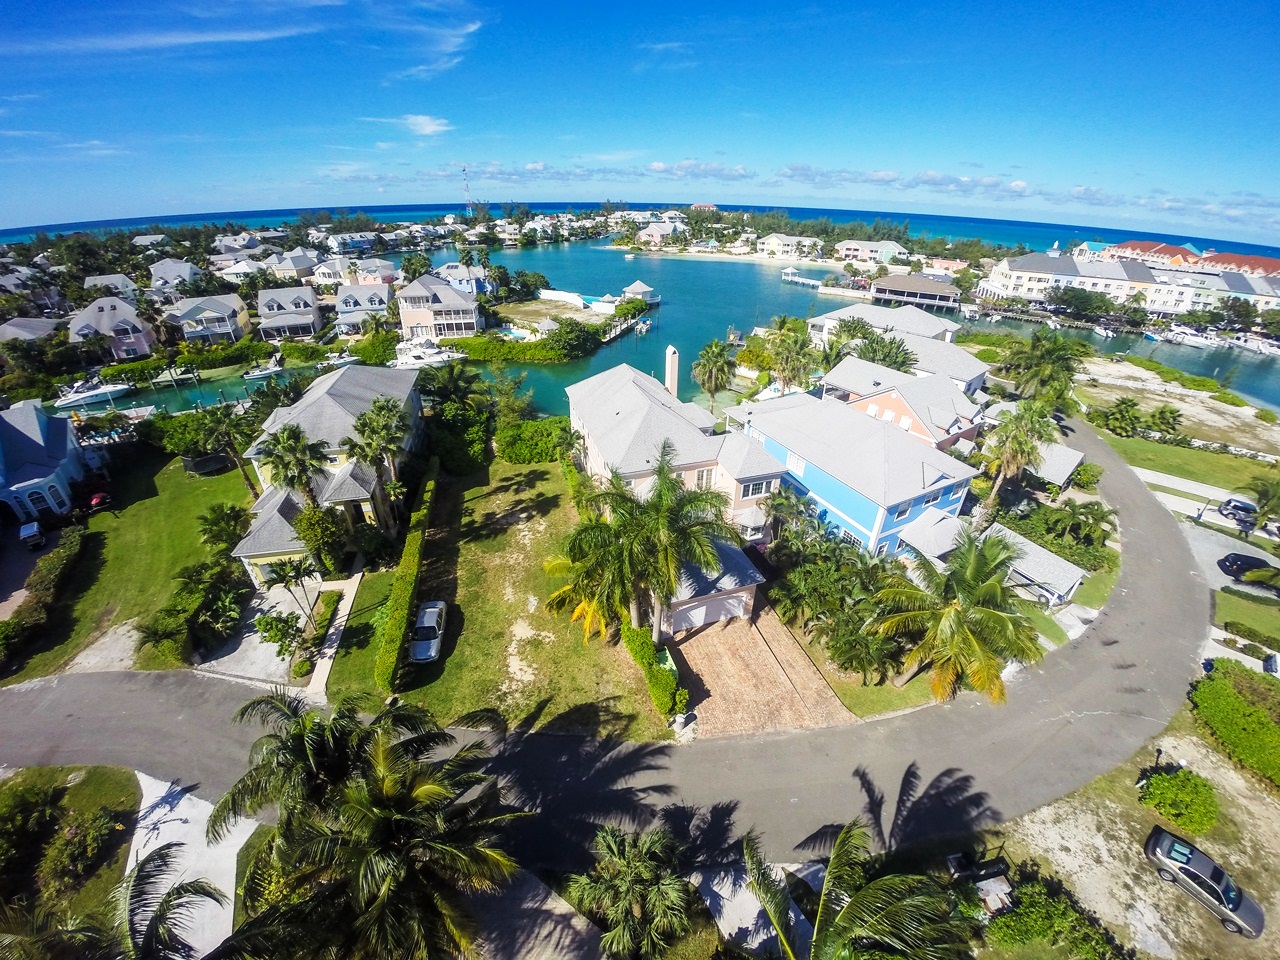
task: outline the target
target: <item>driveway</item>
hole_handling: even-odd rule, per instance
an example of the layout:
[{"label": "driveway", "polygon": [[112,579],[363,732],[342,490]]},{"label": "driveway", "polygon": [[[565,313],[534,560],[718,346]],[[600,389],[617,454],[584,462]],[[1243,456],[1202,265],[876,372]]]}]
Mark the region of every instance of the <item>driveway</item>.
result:
[{"label": "driveway", "polygon": [[[969,693],[948,704],[869,723],[797,731],[706,738],[685,746],[619,743],[513,731],[498,761],[514,800],[546,816],[523,822],[518,852],[527,866],[581,865],[581,845],[595,834],[594,824],[607,820],[641,822],[669,803],[727,812],[737,830],[755,826],[763,832],[768,856],[779,861],[802,859],[794,851],[820,848],[831,827],[860,814],[869,795],[878,796],[886,818],[898,807],[896,836],[907,839],[960,831],[1012,818],[1073,791],[1132,755],[1181,708],[1209,629],[1208,584],[1174,517],[1156,501],[1139,478],[1088,426],[1073,422],[1069,444],[1106,469],[1100,492],[1121,514],[1128,545],[1117,586],[1106,608],[1083,635],[1010,680],[1007,705],[996,707]],[[143,770],[162,779],[180,778],[200,796],[215,800],[241,775],[258,728],[231,723],[232,712],[257,691],[251,687],[187,671],[159,674],[105,673],[60,676],[0,690],[0,765],[110,763]]]},{"label": "driveway", "polygon": [[1246,554],[1266,560],[1274,566],[1280,566],[1280,558],[1246,540],[1219,531],[1198,526],[1181,520],[1180,525],[1202,575],[1212,590],[1218,590],[1226,586],[1232,586],[1257,593],[1261,596],[1274,596],[1274,591],[1244,583],[1238,583],[1218,568],[1218,561],[1230,553]]},{"label": "driveway", "polygon": [[239,632],[220,649],[212,653],[198,666],[199,670],[269,683],[290,683],[290,661],[280,657],[275,646],[264,642],[253,623],[258,616],[270,613],[290,614],[298,613],[305,630],[306,615],[301,606],[302,589],[313,604],[323,584],[318,578],[309,578],[302,587],[292,588],[298,599],[283,586],[276,586],[255,594],[241,621]]},{"label": "driveway", "polygon": [[4,530],[7,541],[0,545],[0,620],[7,619],[28,595],[23,586],[38,560],[52,550],[58,542],[60,533],[55,530],[46,532],[46,546],[36,551],[29,550],[18,540],[17,531]]}]

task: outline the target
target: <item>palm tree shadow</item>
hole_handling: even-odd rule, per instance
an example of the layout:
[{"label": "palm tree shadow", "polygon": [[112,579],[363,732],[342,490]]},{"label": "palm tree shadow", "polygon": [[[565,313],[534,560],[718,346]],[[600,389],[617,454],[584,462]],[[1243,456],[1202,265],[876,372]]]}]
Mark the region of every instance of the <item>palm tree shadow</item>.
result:
[{"label": "palm tree shadow", "polygon": [[667,830],[681,848],[680,869],[684,876],[693,875],[693,880],[712,915],[718,917],[724,914],[727,897],[736,895],[746,882],[742,841],[751,831],[744,834],[738,832],[735,823],[738,801],[722,801],[705,808],[694,806],[675,804],[664,807],[658,814],[656,824]]},{"label": "palm tree shadow", "polygon": [[617,734],[629,720],[620,714],[611,721],[606,715],[608,704],[594,704],[592,722],[607,735],[601,739],[558,731],[583,730],[583,706],[549,719],[541,730],[534,730],[547,707],[545,700],[503,738],[489,768],[502,780],[508,804],[533,815],[512,822],[509,849],[526,867],[563,871],[584,871],[592,862],[590,847],[600,826],[610,823],[635,829],[653,821],[655,801],[673,792],[671,786],[660,781],[671,746],[623,741]]}]

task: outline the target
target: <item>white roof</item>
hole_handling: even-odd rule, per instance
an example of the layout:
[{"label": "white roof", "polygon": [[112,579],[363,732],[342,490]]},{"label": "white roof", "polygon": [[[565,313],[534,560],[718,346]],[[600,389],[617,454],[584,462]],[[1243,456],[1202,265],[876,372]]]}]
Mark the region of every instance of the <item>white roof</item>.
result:
[{"label": "white roof", "polygon": [[943,375],[965,383],[989,372],[990,367],[963,348],[951,342],[902,332],[894,331],[891,335],[902,340],[916,358],[915,371]]},{"label": "white roof", "polygon": [[1084,454],[1059,443],[1039,443],[1041,462],[1038,468],[1027,468],[1029,472],[1048,483],[1061,487],[1065,487],[1071,475],[1084,459]]},{"label": "white roof", "polygon": [[820,323],[826,328],[834,327],[840,319],[853,318],[862,319],[875,329],[882,331],[892,331],[894,335],[907,334],[940,339],[948,333],[959,330],[960,324],[912,305],[889,307],[859,303],[850,305],[814,318],[810,323]]}]

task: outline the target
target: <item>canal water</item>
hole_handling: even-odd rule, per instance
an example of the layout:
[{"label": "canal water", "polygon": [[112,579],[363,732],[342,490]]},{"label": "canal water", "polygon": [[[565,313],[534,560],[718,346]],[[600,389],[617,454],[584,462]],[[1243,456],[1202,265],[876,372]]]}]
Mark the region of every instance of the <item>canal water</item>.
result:
[{"label": "canal water", "polygon": [[[828,312],[852,302],[780,280],[782,265],[738,260],[713,260],[645,255],[627,261],[622,251],[597,242],[540,245],[532,248],[495,250],[490,258],[510,269],[542,272],[556,288],[592,296],[619,295],[627,284],[640,279],[662,297],[662,306],[651,313],[653,324],[649,334],[628,334],[585,359],[568,364],[510,366],[511,372],[524,372],[538,410],[548,414],[567,414],[566,386],[622,362],[661,378],[665,347],[672,343],[680,353],[680,398],[697,399],[701,392],[690,376],[690,368],[704,344],[724,336],[731,326],[744,333],[782,313],[805,318]],[[1228,380],[1231,389],[1255,404],[1280,411],[1280,358],[1234,349],[1209,350],[1148,341],[1139,336],[1122,335],[1108,340],[1084,330],[1063,330],[1068,335],[1086,339],[1103,354],[1125,352],[1150,358],[1187,372]],[[239,398],[258,386],[235,378],[185,387],[140,391],[115,401],[118,408],[156,404],[171,412]],[[1008,330],[1027,336],[1037,325],[1004,320],[966,324],[982,330]],[[801,268],[800,275],[819,279],[831,272],[828,268]],[[430,254],[437,265],[457,258],[450,250]],[[398,262],[398,254],[386,258]]]}]

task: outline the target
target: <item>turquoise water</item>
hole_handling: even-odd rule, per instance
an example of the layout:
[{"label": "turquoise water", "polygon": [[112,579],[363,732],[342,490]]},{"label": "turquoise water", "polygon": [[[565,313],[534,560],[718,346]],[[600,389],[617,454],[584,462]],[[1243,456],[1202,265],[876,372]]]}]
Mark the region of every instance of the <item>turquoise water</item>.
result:
[{"label": "turquoise water", "polygon": [[[227,378],[218,381],[184,385],[177,387],[145,387],[111,401],[75,407],[77,412],[100,413],[108,409],[126,410],[139,407],[152,406],[169,413],[174,413],[222,403],[245,400],[268,381],[260,379],[249,381],[238,378]],[[286,375],[311,373],[313,368],[298,368],[285,371]],[[55,411],[64,415],[70,415],[72,408]],[[49,404],[50,412],[55,409]]]}]

